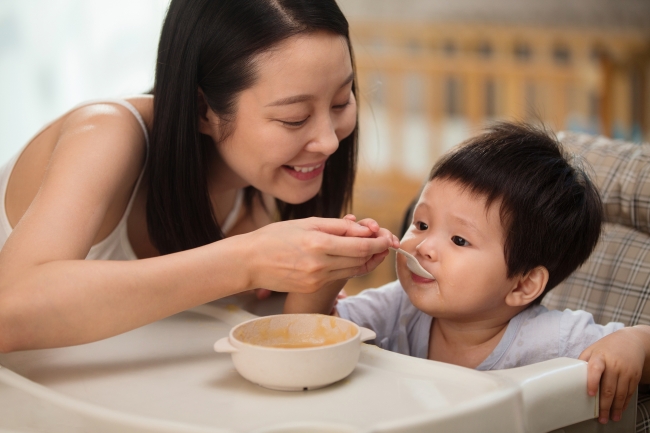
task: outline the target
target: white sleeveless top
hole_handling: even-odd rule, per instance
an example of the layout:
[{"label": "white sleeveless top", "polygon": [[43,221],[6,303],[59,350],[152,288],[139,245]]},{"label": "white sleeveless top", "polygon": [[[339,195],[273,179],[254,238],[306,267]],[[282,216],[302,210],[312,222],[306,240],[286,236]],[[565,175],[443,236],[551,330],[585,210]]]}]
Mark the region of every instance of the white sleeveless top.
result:
[{"label": "white sleeveless top", "polygon": [[[127,222],[134,200],[137,191],[143,176],[143,172],[141,172],[136,183],[124,214],[114,230],[104,239],[91,247],[86,257],[87,260],[136,260],[137,258],[128,239]],[[2,247],[13,230],[6,214],[5,199],[8,181],[12,171],[18,159],[24,150],[26,146],[12,158],[0,168],[0,248]],[[108,103],[120,105],[126,108],[134,115],[141,127],[144,135],[147,148],[147,158],[148,156],[149,138],[145,124],[140,114],[133,105],[122,99],[110,99],[108,100],[89,101],[76,106],[72,110],[88,105],[99,103]],[[234,205],[221,228],[223,233],[227,233],[236,222],[243,202],[243,189],[238,191]],[[37,136],[54,122],[50,122],[41,129],[34,137]]]}]

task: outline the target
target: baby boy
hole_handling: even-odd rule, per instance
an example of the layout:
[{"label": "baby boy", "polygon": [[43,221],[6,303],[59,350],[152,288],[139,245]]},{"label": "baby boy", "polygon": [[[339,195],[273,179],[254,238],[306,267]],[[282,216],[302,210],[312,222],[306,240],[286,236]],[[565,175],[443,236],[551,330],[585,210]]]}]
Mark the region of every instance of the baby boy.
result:
[{"label": "baby boy", "polygon": [[[376,343],[379,347],[408,355],[484,370],[512,368],[559,357],[579,358],[588,361],[588,392],[593,396],[601,385],[600,421],[618,420],[640,381],[650,381],[650,326],[625,327],[621,323],[595,324],[591,314],[583,311],[549,311],[539,303],[545,295],[588,259],[598,240],[603,216],[599,194],[583,170],[571,163],[558,142],[544,131],[522,124],[499,123],[486,132],[469,140],[442,158],[434,167],[415,207],[411,226],[401,241],[401,248],[414,255],[433,278],[425,278],[412,273],[401,255],[397,257],[398,281],[340,300],[333,311],[338,315],[377,332]],[[310,295],[290,294],[285,305],[286,313],[330,312],[340,286],[332,286]],[[358,223],[368,226],[378,235],[392,236],[370,219]],[[384,254],[370,260],[383,260]]]}]

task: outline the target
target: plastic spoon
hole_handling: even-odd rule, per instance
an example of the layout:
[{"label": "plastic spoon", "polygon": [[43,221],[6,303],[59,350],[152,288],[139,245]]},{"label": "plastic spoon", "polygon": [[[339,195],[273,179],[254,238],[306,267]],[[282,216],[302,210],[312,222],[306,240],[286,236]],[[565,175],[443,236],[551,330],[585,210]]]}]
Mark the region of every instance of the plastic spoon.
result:
[{"label": "plastic spoon", "polygon": [[414,256],[400,248],[396,249],[391,247],[392,250],[405,256],[407,260],[407,268],[417,275],[426,278],[431,279],[435,278],[423,268],[419,262]]}]

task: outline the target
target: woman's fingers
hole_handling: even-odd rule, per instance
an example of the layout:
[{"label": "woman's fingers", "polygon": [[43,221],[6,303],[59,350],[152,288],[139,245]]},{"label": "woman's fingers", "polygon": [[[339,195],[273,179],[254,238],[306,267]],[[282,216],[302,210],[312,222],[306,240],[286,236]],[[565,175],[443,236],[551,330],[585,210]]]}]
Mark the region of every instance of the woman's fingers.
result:
[{"label": "woman's fingers", "polygon": [[376,269],[379,264],[388,256],[389,252],[387,249],[386,251],[373,255],[362,267],[360,272],[355,276],[360,276],[371,272]]},{"label": "woman's fingers", "polygon": [[313,218],[307,219],[319,230],[329,234],[348,237],[384,237],[390,240],[391,245],[396,244],[399,248],[399,239],[388,230],[380,227],[376,221],[370,218],[363,219],[357,222],[355,215],[348,214],[339,220],[320,218]]},{"label": "woman's fingers", "polygon": [[380,229],[380,227],[378,223],[374,220],[370,218],[366,218],[356,222],[361,225],[369,228],[373,233],[377,233]]},{"label": "woman's fingers", "polygon": [[262,300],[266,299],[271,296],[272,292],[272,291],[263,288],[259,288],[254,290],[256,297],[258,300]]},{"label": "woman's fingers", "polygon": [[309,229],[322,232],[333,235],[338,236],[365,237],[371,236],[374,233],[367,227],[359,224],[353,220],[347,217],[352,215],[348,215],[342,219],[328,218],[318,218],[314,217],[305,219],[305,224],[307,224]]},{"label": "woman's fingers", "polygon": [[356,276],[361,275],[360,273],[362,268],[358,267],[349,267],[351,268],[338,269],[334,270],[329,273],[329,279],[332,281],[339,280],[343,280],[343,279],[347,280]]},{"label": "woman's fingers", "polygon": [[248,243],[251,267],[249,271],[249,287],[265,287],[274,291],[308,293],[314,292],[336,279],[347,279],[373,270],[383,259],[394,240],[393,235],[374,236],[369,228],[352,221],[353,215],[343,219],[311,218],[271,224],[250,234],[252,238]]},{"label": "woman's fingers", "polygon": [[385,229],[381,229],[378,234],[378,237],[384,237],[390,242],[390,246],[393,248],[399,248],[400,246],[400,242],[398,237],[394,235],[389,231]]},{"label": "woman's fingers", "polygon": [[358,237],[336,236],[329,236],[325,237],[314,237],[312,247],[322,252],[331,256],[350,257],[368,257],[385,251],[391,246],[391,239],[386,237],[374,238]]},{"label": "woman's fingers", "polygon": [[343,220],[353,222],[370,230],[366,235],[362,229],[362,231],[354,230],[350,230],[343,236],[359,236],[364,237],[368,236],[377,237],[384,237],[389,240],[390,246],[394,248],[399,248],[399,238],[391,233],[388,229],[382,228],[380,226],[374,219],[366,218],[359,221],[356,220],[356,216],[352,214],[348,214],[343,217]]}]

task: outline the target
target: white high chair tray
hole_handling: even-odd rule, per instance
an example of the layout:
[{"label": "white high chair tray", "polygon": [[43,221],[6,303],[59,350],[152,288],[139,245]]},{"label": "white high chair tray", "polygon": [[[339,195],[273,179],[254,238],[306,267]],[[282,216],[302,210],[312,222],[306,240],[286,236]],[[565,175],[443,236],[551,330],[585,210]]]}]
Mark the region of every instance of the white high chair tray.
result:
[{"label": "white high chair tray", "polygon": [[[214,303],[190,310],[112,338],[81,346],[0,354],[0,429],[21,432],[46,431],[51,433],[98,432],[315,432],[421,431],[504,432],[543,432],[594,417],[596,400],[586,394],[586,365],[580,361],[561,359],[505,372],[482,373],[466,368],[404,356],[363,344],[358,365],[349,377],[323,389],[300,392],[285,392],[266,389],[245,380],[235,370],[229,354],[214,353],[212,346],[216,340],[227,335],[232,326],[254,316],[232,305]],[[548,417],[548,409],[565,413],[564,418]]]}]

